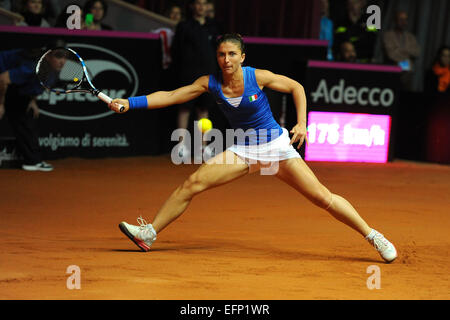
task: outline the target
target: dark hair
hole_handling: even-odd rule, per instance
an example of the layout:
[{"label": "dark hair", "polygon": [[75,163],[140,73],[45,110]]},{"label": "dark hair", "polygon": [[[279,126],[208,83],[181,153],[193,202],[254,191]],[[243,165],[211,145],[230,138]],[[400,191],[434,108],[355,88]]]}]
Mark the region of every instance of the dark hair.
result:
[{"label": "dark hair", "polygon": [[103,17],[104,18],[106,17],[108,8],[106,1],[102,0],[88,0],[85,4],[83,10],[84,14],[88,14],[96,2],[100,2],[102,4],[104,12]]},{"label": "dark hair", "polygon": [[442,54],[443,51],[446,50],[450,50],[450,46],[444,45],[442,46],[438,49],[437,53],[433,62],[433,65],[439,62],[440,62],[440,58]]},{"label": "dark hair", "polygon": [[183,18],[184,14],[184,12],[183,8],[180,4],[176,3],[172,3],[165,9],[164,14],[164,16],[168,17],[174,7],[176,7],[180,8],[180,10],[182,18]]},{"label": "dark hair", "polygon": [[[26,9],[29,0],[23,0],[19,2],[18,2],[17,6],[19,7],[17,8],[19,13],[23,14],[27,12],[27,7]],[[46,10],[46,4],[44,0],[42,0],[42,4],[41,13],[44,13]],[[11,1],[11,2],[13,6],[14,1]]]},{"label": "dark hair", "polygon": [[227,42],[231,42],[237,44],[240,49],[242,53],[245,53],[245,47],[244,42],[241,35],[236,33],[232,33],[228,34],[225,34],[218,37],[216,41],[216,50],[222,43]]}]

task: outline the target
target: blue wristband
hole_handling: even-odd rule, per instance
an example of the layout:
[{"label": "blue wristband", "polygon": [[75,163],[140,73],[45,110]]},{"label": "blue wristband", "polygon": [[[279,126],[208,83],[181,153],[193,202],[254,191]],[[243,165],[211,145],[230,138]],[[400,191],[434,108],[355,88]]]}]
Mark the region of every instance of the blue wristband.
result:
[{"label": "blue wristband", "polygon": [[136,97],[132,97],[128,98],[129,104],[129,108],[131,109],[148,108],[147,96],[140,96]]}]

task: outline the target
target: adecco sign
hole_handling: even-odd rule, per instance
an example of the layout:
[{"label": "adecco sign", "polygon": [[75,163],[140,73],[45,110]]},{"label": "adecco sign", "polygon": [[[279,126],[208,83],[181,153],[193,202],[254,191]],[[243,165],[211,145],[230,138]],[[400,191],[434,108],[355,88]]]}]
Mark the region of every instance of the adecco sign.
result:
[{"label": "adecco sign", "polygon": [[400,81],[401,68],[395,66],[310,60],[307,65],[305,87],[308,98],[308,130],[311,134],[309,151],[307,159],[319,161],[385,162],[392,159],[396,125],[396,111],[398,100],[397,94]]},{"label": "adecco sign", "polygon": [[[132,96],[137,93],[139,86],[139,79],[135,69],[126,59],[114,51],[90,44],[70,43],[67,46],[80,53],[85,61],[93,83],[98,88],[107,95],[114,99]],[[38,101],[44,101],[40,105],[41,113],[49,117],[66,120],[74,121],[99,119],[115,113],[111,111],[99,112],[97,108],[92,108],[91,104],[97,104],[101,103],[97,97],[87,93],[83,93],[57,94],[53,92],[45,92],[38,97]],[[64,108],[65,104],[73,103],[83,103],[83,115],[68,114],[69,107]],[[105,78],[100,75],[105,74],[109,75]],[[78,104],[77,108],[81,108]],[[107,110],[106,106],[103,110]],[[87,105],[85,109],[84,105]]]},{"label": "adecco sign", "polygon": [[327,80],[321,79],[315,91],[311,93],[312,98],[312,102],[317,103],[336,104],[340,104],[344,103],[348,105],[373,106],[391,107],[395,98],[393,90],[389,88],[371,87],[363,86],[358,88],[354,86],[345,86],[345,79],[339,79],[338,84],[327,84]]},{"label": "adecco sign", "polygon": [[377,114],[393,114],[398,101],[397,94],[400,81],[400,77],[401,69],[395,66],[353,63],[347,63],[323,61],[309,60],[306,72],[306,79],[305,86],[309,102],[309,107],[316,111],[343,112]]}]

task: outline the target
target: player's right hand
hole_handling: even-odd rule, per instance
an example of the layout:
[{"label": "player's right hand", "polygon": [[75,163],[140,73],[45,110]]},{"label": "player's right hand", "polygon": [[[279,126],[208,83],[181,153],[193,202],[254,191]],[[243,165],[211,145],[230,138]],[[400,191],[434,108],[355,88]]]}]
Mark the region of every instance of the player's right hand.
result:
[{"label": "player's right hand", "polygon": [[[128,111],[129,109],[129,101],[126,99],[113,99],[109,105],[108,104],[109,109],[117,113],[124,113]],[[122,108],[118,105],[122,105],[124,107],[123,111],[120,111],[120,108]]]}]

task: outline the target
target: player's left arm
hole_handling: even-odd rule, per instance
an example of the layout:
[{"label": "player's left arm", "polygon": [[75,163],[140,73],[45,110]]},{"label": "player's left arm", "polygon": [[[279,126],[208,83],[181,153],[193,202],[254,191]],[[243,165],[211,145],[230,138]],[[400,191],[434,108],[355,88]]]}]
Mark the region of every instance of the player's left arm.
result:
[{"label": "player's left arm", "polygon": [[267,70],[255,69],[255,75],[258,85],[272,89],[279,92],[291,94],[297,111],[297,123],[290,132],[293,134],[291,141],[291,144],[299,140],[298,149],[302,145],[305,139],[307,142],[306,127],[306,106],[307,108],[306,95],[303,86],[296,81],[286,76],[275,74]]}]

